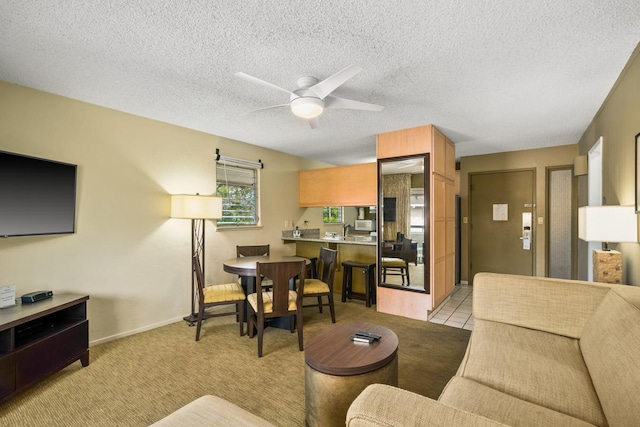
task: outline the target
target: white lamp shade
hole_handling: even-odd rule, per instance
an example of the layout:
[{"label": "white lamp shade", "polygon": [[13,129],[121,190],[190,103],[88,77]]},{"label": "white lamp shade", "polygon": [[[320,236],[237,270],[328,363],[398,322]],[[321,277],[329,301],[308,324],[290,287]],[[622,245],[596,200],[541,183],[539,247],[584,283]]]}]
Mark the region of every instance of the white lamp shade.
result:
[{"label": "white lamp shade", "polygon": [[637,242],[637,218],[634,206],[586,206],[578,208],[578,235],[580,239],[589,242]]},{"label": "white lamp shade", "polygon": [[187,195],[171,195],[171,218],[201,219],[218,219],[222,218],[222,198],[213,196]]}]

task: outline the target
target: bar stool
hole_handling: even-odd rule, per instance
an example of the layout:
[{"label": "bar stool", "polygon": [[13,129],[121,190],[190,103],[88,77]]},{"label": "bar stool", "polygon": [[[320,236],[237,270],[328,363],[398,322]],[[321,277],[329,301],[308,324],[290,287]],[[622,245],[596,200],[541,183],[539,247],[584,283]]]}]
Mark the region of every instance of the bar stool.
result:
[{"label": "bar stool", "polygon": [[[349,260],[342,263],[343,269],[342,302],[346,302],[346,298],[364,300],[366,303],[366,307],[370,307],[371,303],[376,304],[375,271],[375,263],[366,263],[353,261]],[[365,276],[365,294],[352,292],[353,278],[353,268],[360,268],[364,270]]]}]

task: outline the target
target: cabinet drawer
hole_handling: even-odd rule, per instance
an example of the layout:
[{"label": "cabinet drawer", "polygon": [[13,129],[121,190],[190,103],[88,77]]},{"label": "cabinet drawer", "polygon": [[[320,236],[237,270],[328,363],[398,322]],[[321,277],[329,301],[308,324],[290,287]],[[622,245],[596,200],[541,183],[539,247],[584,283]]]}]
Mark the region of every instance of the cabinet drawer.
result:
[{"label": "cabinet drawer", "polygon": [[22,388],[65,366],[78,359],[88,349],[88,319],[76,324],[38,341],[24,347],[15,352],[16,388]]}]

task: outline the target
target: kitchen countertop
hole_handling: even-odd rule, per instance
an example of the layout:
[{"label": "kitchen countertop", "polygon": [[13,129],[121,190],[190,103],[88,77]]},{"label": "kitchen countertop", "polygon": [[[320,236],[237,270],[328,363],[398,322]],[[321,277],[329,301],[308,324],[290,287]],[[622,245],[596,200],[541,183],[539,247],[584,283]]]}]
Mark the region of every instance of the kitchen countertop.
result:
[{"label": "kitchen countertop", "polygon": [[330,243],[341,244],[357,245],[372,246],[376,246],[377,243],[376,240],[361,240],[360,238],[352,237],[347,236],[346,240],[342,239],[339,240],[335,239],[313,238],[307,238],[303,237],[299,238],[289,237],[283,237],[282,240],[287,243],[299,241],[308,242]]}]

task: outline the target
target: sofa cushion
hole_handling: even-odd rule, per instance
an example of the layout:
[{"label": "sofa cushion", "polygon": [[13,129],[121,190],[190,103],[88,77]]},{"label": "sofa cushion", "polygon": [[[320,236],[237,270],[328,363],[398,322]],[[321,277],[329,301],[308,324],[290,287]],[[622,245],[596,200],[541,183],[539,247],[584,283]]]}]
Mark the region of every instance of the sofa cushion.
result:
[{"label": "sofa cushion", "polygon": [[573,338],[578,338],[582,335],[584,326],[609,291],[609,285],[590,282],[490,273],[478,273],[474,278],[473,311],[474,319],[488,320],[516,325],[548,332]]},{"label": "sofa cushion", "polygon": [[640,426],[640,413],[638,406],[640,395],[640,370],[639,366],[640,350],[640,311],[625,292],[633,289],[621,289],[620,292],[613,291],[609,292],[588,323],[580,342],[584,358],[607,419],[612,426]]},{"label": "sofa cushion", "polygon": [[522,427],[560,426],[567,427],[588,427],[593,425],[583,421],[558,412],[517,398],[498,391],[466,378],[456,376],[450,380],[438,400],[445,404],[498,421],[504,424]]},{"label": "sofa cushion", "polygon": [[531,403],[552,409],[595,425],[603,426],[607,424],[581,353],[578,340],[558,335],[501,323],[476,319],[467,352],[458,372],[460,376],[473,380],[494,389]]}]

